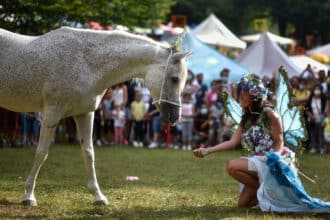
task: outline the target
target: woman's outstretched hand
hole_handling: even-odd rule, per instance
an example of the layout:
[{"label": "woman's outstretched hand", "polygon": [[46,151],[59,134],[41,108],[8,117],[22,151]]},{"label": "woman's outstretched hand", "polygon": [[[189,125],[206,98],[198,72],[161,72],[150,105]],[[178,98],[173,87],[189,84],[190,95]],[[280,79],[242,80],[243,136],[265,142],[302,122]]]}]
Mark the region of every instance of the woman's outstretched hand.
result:
[{"label": "woman's outstretched hand", "polygon": [[195,149],[193,152],[193,154],[197,157],[202,158],[209,154],[209,151],[205,148],[197,148],[199,149]]}]

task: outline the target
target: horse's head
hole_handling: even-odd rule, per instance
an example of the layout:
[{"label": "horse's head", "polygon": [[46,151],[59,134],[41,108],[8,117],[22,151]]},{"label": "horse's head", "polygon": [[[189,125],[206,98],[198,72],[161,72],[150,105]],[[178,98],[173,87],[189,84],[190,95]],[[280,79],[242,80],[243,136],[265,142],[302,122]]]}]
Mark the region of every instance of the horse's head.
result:
[{"label": "horse's head", "polygon": [[[176,53],[169,52],[169,54],[166,61],[162,64],[160,69],[153,71],[160,71],[159,74],[152,75],[146,78],[155,78],[151,80],[154,84],[150,87],[154,87],[154,91],[151,91],[154,98],[154,103],[160,111],[162,120],[173,125],[180,119],[181,95],[184,85],[186,81],[187,73],[187,69],[185,59],[191,52],[174,52]],[[145,80],[149,82],[149,86],[151,81],[147,79]]]}]

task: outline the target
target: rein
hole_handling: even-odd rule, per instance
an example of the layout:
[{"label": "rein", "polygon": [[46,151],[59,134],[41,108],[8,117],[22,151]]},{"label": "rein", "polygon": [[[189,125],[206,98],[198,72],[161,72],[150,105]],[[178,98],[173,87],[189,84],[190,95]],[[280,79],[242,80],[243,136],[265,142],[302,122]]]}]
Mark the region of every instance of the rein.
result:
[{"label": "rein", "polygon": [[160,105],[162,102],[166,103],[180,107],[181,107],[181,104],[179,102],[175,102],[165,99],[162,98],[164,89],[165,80],[166,76],[169,63],[171,57],[173,52],[172,51],[172,47],[171,50],[167,60],[163,76],[163,78],[160,92],[159,99],[152,102],[152,104],[158,103],[156,104]]}]

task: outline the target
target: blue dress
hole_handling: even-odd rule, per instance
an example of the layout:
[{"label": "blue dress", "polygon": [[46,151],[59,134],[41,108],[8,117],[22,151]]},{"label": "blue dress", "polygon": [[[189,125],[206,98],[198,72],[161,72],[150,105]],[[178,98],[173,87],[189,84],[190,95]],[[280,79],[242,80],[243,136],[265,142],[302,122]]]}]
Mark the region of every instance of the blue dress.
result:
[{"label": "blue dress", "polygon": [[282,212],[287,213],[294,212],[305,213],[309,212],[316,213],[330,213],[330,202],[325,202],[318,199],[310,197],[305,190],[294,166],[295,157],[295,153],[286,147],[281,155],[278,153],[272,151],[273,140],[270,134],[269,125],[268,121],[265,118],[266,113],[264,112],[257,122],[253,125],[248,125],[243,127],[244,131],[242,138],[242,146],[250,152],[250,156],[247,157],[248,161],[248,169],[251,171],[257,171],[260,185],[257,191],[257,196],[260,209],[266,212]]}]

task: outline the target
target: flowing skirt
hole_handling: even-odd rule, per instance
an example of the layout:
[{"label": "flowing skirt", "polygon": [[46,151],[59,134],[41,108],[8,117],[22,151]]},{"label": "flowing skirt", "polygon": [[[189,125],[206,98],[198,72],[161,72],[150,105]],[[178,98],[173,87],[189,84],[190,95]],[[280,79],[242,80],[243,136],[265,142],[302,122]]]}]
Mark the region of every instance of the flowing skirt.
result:
[{"label": "flowing skirt", "polygon": [[259,206],[263,212],[299,213],[330,213],[330,202],[325,202],[318,199],[310,197],[306,192],[297,174],[295,167],[277,153],[270,152],[263,156],[252,156],[247,158],[248,162],[249,170],[258,172],[260,187],[258,188],[257,195]]}]

